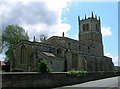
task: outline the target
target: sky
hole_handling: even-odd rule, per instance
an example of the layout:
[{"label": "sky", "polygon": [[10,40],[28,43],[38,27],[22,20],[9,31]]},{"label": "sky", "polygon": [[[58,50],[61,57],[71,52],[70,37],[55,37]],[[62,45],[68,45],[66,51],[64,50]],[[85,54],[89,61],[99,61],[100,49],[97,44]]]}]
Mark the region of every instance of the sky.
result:
[{"label": "sky", "polygon": [[[82,20],[85,16],[86,13],[86,17],[91,17],[91,13],[93,10],[94,15],[100,16],[101,20],[101,27],[103,40],[104,50],[104,54],[107,56],[112,57],[112,59],[115,65],[118,65],[118,4],[117,0],[114,0],[117,2],[107,2],[109,1],[103,2],[93,2],[87,1],[85,0],[85,2],[79,0],[74,2],[69,0],[44,0],[44,2],[42,1],[35,0],[34,2],[29,0],[7,0],[5,1],[1,1],[0,10],[0,20],[0,32],[2,32],[8,24],[16,24],[22,26],[28,34],[30,38],[30,40],[33,40],[33,37],[36,36],[36,40],[38,38],[40,34],[44,34],[48,36],[48,38],[52,36],[62,36],[63,31],[64,32],[66,37],[72,38],[74,39],[78,39],[78,17],[79,15]],[[5,56],[4,57],[4,53],[1,53],[0,56],[0,60],[3,60]]]}]

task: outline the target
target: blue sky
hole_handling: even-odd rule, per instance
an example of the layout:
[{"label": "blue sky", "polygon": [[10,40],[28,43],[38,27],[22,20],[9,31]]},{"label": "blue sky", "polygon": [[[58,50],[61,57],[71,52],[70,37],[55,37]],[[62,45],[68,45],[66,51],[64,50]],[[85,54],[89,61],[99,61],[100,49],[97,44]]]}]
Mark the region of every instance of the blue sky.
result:
[{"label": "blue sky", "polygon": [[[40,34],[45,34],[49,37],[54,36],[62,36],[62,32],[66,33],[65,34],[65,36],[75,39],[77,39],[78,29],[78,25],[77,18],[79,15],[82,20],[85,16],[90,17],[93,10],[94,15],[100,16],[101,20],[101,26],[103,37],[104,50],[105,55],[113,58],[113,61],[116,66],[118,62],[117,60],[118,58],[118,3],[116,2],[70,2],[68,3],[69,0],[44,0],[48,2],[38,2],[40,0],[37,0],[37,2],[31,0],[22,0],[18,1],[14,0],[8,0],[6,1],[2,1],[0,8],[0,16],[2,16],[2,19],[0,19],[2,25],[0,27],[0,32],[5,29],[6,26],[10,24],[17,24],[21,26],[27,31],[31,41],[32,39],[33,41],[33,36],[36,36],[36,40],[38,38]],[[0,59],[4,58],[3,54],[0,54]]]},{"label": "blue sky", "polygon": [[71,4],[69,8],[69,11],[63,15],[63,20],[65,17],[68,19],[62,22],[67,22],[71,24],[71,30],[68,31],[69,36],[72,38],[74,38],[74,37],[78,31],[78,25],[77,18],[78,14],[81,18],[81,19],[85,17],[85,13],[87,17],[91,16],[91,12],[93,11],[97,16],[100,16],[101,20],[101,26],[103,27],[110,28],[111,34],[112,35],[107,35],[103,36],[103,43],[105,47],[104,46],[105,53],[109,56],[114,56],[114,57],[118,55],[118,3],[116,2],[92,2],[94,3],[90,2],[91,3],[83,2],[75,2]]},{"label": "blue sky", "polygon": [[[74,38],[76,38],[76,34],[78,33],[78,27],[77,16],[79,15],[82,20],[85,16],[85,13],[87,17],[90,17],[91,15],[92,10],[94,14],[95,15],[100,16],[101,20],[101,29],[103,30],[107,30],[102,33],[107,35],[103,35],[104,52],[105,55],[108,56],[112,57],[114,61],[115,65],[117,65],[118,55],[118,3],[116,2],[81,2],[77,3],[79,2],[75,2],[71,4],[69,8],[68,12],[63,14],[62,19],[66,18],[67,19],[63,20],[63,22],[68,23],[71,25],[71,29],[68,31],[69,37]],[[109,34],[110,33],[112,34]]]}]

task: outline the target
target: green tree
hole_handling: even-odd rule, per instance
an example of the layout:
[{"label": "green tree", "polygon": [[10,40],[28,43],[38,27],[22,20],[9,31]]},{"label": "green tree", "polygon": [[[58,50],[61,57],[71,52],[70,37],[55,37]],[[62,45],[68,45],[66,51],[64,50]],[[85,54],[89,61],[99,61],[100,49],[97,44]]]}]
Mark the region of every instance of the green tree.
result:
[{"label": "green tree", "polygon": [[37,69],[38,67],[38,72],[43,73],[49,73],[50,71],[49,67],[47,66],[47,62],[45,60],[41,60],[38,64]]},{"label": "green tree", "polygon": [[14,45],[18,44],[21,40],[28,40],[29,38],[27,34],[24,29],[20,26],[16,25],[8,25],[4,31],[3,32],[2,36],[2,40],[7,46]]},{"label": "green tree", "polygon": [[45,42],[46,39],[47,41],[47,36],[43,34],[41,34],[40,37],[40,42]]},{"label": "green tree", "polygon": [[8,49],[5,54],[6,54],[6,56],[8,60],[6,61],[11,61],[9,60],[13,59],[13,47],[15,47],[20,41],[25,40],[29,40],[29,39],[28,35],[22,27],[17,25],[8,25],[4,31],[3,30],[2,36],[2,40],[3,48],[7,48]]}]

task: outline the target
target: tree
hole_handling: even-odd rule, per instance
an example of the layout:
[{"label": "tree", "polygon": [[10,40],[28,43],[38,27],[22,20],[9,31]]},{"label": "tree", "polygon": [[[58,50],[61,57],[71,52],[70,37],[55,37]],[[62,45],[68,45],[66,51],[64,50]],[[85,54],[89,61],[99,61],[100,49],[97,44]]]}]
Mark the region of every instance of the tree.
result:
[{"label": "tree", "polygon": [[50,71],[49,66],[48,68],[47,64],[45,60],[41,60],[38,64],[37,69],[38,67],[38,72],[43,73],[49,73]]},{"label": "tree", "polygon": [[13,47],[15,47],[20,41],[25,40],[29,40],[29,39],[28,35],[22,27],[17,25],[8,25],[4,31],[3,30],[2,36],[2,40],[3,48],[7,48],[8,49],[5,54],[6,54],[6,56],[9,62],[12,58],[13,60]]},{"label": "tree", "polygon": [[40,42],[45,42],[46,39],[47,41],[47,36],[43,34],[41,34],[40,37]]},{"label": "tree", "polygon": [[18,44],[21,40],[28,40],[29,38],[27,34],[24,29],[20,26],[16,25],[8,25],[4,31],[2,35],[2,40],[7,46],[14,45]]}]

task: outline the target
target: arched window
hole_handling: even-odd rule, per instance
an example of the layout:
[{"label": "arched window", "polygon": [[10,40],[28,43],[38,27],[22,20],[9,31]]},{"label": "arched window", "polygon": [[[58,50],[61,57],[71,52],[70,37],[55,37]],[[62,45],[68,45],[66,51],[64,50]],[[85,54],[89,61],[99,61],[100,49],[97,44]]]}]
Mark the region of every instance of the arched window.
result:
[{"label": "arched window", "polygon": [[97,23],[96,25],[96,31],[100,32],[99,31],[99,29]]},{"label": "arched window", "polygon": [[58,54],[61,54],[61,50],[59,48],[57,51]]},{"label": "arched window", "polygon": [[83,24],[83,31],[85,31],[85,24]]},{"label": "arched window", "polygon": [[58,48],[57,51],[57,55],[58,57],[62,57],[62,52],[60,48]]},{"label": "arched window", "polygon": [[22,45],[21,48],[21,58],[20,62],[21,64],[25,64],[26,62],[26,49],[25,45]]},{"label": "arched window", "polygon": [[89,24],[86,24],[86,31],[89,31]]}]

